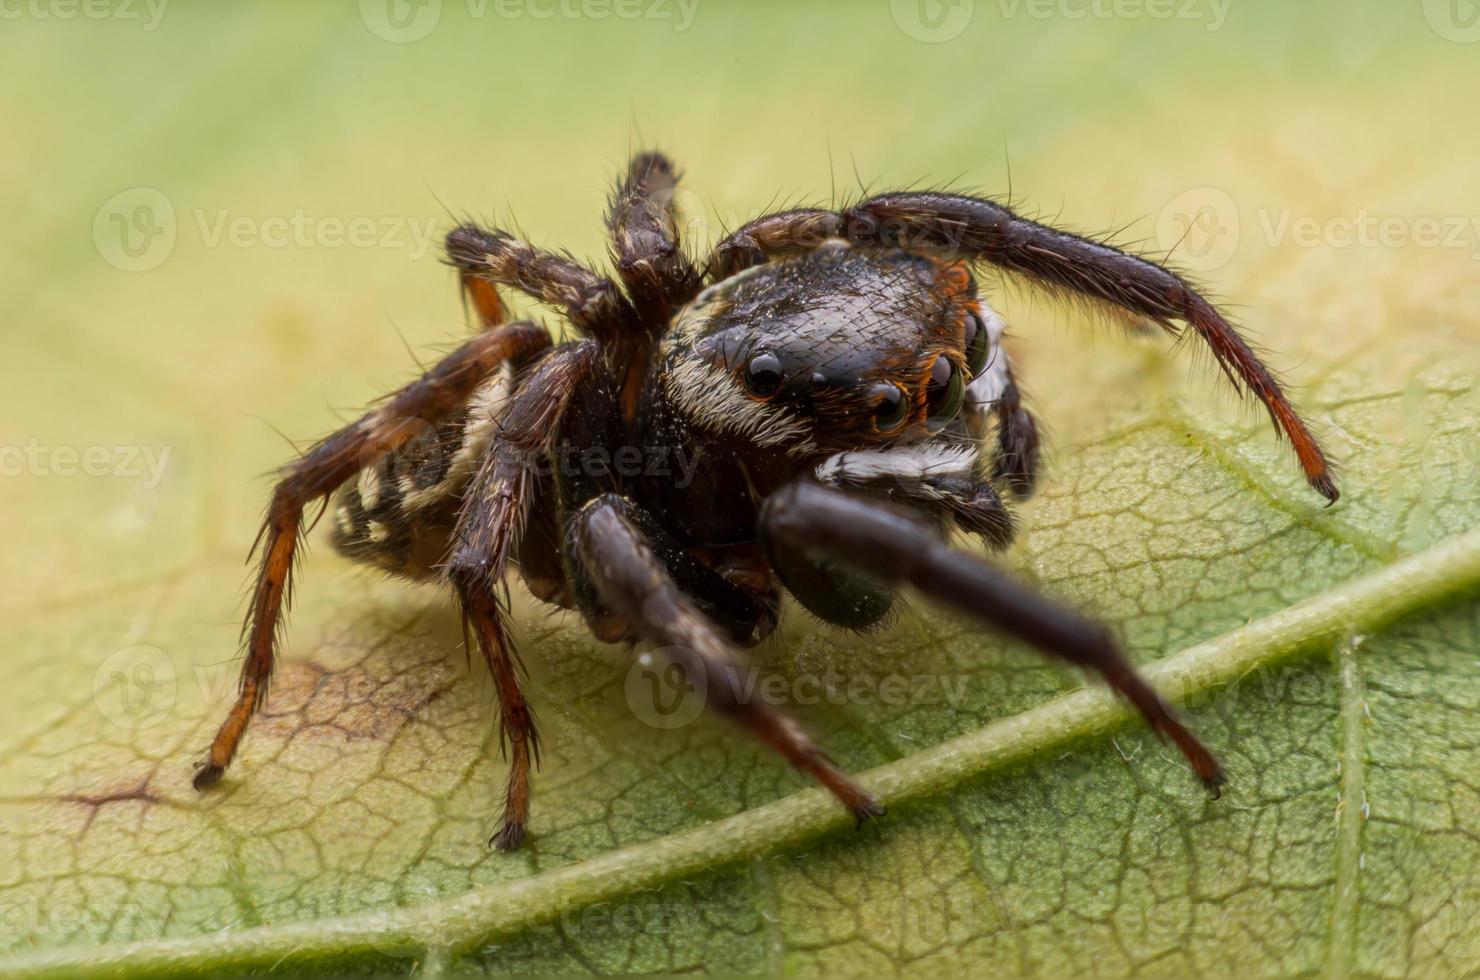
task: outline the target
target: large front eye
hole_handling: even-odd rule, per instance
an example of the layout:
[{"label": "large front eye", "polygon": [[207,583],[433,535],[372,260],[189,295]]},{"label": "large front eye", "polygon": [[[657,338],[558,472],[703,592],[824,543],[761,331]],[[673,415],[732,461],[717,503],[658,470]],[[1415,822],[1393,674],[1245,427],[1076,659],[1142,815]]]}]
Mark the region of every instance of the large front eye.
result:
[{"label": "large front eye", "polygon": [[909,413],[910,403],[904,392],[897,385],[881,384],[870,389],[870,394],[875,400],[875,407],[873,413],[873,420],[876,430],[882,432],[897,428],[905,419]]},{"label": "large front eye", "polygon": [[928,415],[927,420],[927,430],[933,432],[942,428],[956,417],[963,403],[964,389],[961,373],[954,362],[943,354],[933,363],[926,394]]},{"label": "large front eye", "polygon": [[762,352],[752,357],[746,365],[744,372],[744,380],[747,388],[751,394],[764,398],[775,394],[781,387],[784,377],[779,359],[770,353]]},{"label": "large front eye", "polygon": [[965,349],[967,366],[973,378],[980,376],[987,366],[991,343],[991,338],[982,319],[974,312],[967,315],[965,337]]}]

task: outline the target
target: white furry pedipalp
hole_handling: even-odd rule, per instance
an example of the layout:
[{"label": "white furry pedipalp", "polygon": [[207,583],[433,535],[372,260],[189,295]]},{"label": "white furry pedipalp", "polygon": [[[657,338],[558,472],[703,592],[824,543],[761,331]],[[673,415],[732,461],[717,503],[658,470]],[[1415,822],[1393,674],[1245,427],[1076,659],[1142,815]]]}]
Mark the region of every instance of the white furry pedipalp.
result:
[{"label": "white furry pedipalp", "polygon": [[977,463],[977,450],[970,446],[952,446],[926,443],[883,451],[847,451],[833,455],[817,467],[815,474],[820,481],[831,486],[862,485],[887,479],[905,483],[918,483],[948,475],[964,475],[972,473]]},{"label": "white furry pedipalp", "polygon": [[985,303],[981,301],[980,306],[982,320],[986,327],[991,344],[987,365],[980,375],[974,378],[966,389],[967,406],[972,412],[980,413],[992,407],[1003,395],[1009,382],[1009,359],[1001,341],[1006,327],[1001,317]]}]

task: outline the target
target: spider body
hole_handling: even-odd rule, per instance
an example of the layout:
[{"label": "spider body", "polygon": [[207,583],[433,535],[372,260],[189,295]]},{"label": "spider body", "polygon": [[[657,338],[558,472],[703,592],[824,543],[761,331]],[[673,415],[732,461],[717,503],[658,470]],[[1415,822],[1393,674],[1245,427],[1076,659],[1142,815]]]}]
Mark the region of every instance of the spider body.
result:
[{"label": "spider body", "polygon": [[[220,779],[268,686],[288,580],[307,504],[333,497],[333,544],[343,554],[395,574],[448,582],[494,678],[510,775],[496,845],[508,849],[523,841],[539,741],[506,625],[505,576],[515,568],[536,598],[578,611],[600,640],[653,643],[689,674],[704,674],[709,702],[830,790],[860,821],[883,812],[872,796],[833,765],[788,716],[742,694],[739,651],[773,632],[784,593],[829,624],[862,631],[885,622],[901,588],[911,587],[1101,676],[1184,754],[1214,793],[1224,777],[1210,754],[1135,673],[1105,628],[1026,588],[949,539],[958,531],[997,549],[1011,541],[1013,525],[1003,497],[1031,492],[1037,472],[1038,431],[1020,396],[997,315],[979,294],[972,266],[985,265],[1171,329],[1180,320],[1204,338],[1230,377],[1262,400],[1318,490],[1335,500],[1325,459],[1269,373],[1222,317],[1179,277],[1147,259],[1023,219],[995,202],[940,193],[881,195],[842,212],[806,210],[769,214],[736,230],[698,267],[681,250],[671,200],[676,175],[664,157],[643,153],[619,184],[608,217],[621,284],[501,233],[464,225],[448,235],[448,254],[482,323],[478,335],[378,408],[320,443],[284,470],[265,519],[240,694],[194,779],[202,790]],[[538,324],[506,321],[497,286],[522,290],[563,311],[578,337],[556,346]]]}]

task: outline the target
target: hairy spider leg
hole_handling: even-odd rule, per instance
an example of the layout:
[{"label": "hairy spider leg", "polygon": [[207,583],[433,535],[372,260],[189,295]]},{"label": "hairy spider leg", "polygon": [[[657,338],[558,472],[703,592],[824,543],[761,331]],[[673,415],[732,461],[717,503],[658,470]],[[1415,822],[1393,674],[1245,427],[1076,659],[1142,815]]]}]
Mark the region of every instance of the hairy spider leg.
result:
[{"label": "hairy spider leg", "polygon": [[1107,628],[1029,589],[976,556],[949,547],[925,527],[903,515],[808,480],[794,483],[768,498],[761,517],[766,532],[855,566],[886,585],[907,585],[982,622],[1025,641],[1044,652],[1098,673],[1114,690],[1136,707],[1155,731],[1171,739],[1215,798],[1225,777],[1210,752],[1173,714],[1125,657]]},{"label": "hairy spider leg", "polygon": [[192,782],[199,791],[217,782],[231,762],[253,714],[264,702],[273,668],[282,613],[291,596],[293,567],[307,505],[334,492],[341,484],[370,463],[413,438],[427,423],[433,423],[461,406],[474,390],[507,360],[527,358],[550,344],[549,334],[537,324],[516,322],[478,334],[378,408],[314,445],[303,457],[283,470],[271,498],[266,517],[254,546],[262,549],[257,578],[243,630],[247,639],[238,697],[214,739],[205,762],[198,769]]},{"label": "hairy spider leg", "polygon": [[1044,287],[1143,317],[1175,334],[1175,320],[1186,324],[1204,341],[1233,385],[1251,392],[1264,404],[1278,433],[1289,439],[1309,484],[1332,504],[1340,497],[1328,462],[1316,439],[1285,396],[1272,373],[1223,315],[1182,277],[1159,264],[1105,243],[1037,223],[992,200],[930,191],[876,195],[843,212],[803,208],[761,217],[739,228],[716,246],[708,265],[714,275],[724,277],[773,257],[813,248],[830,238],[843,238],[855,245],[930,251],[948,257],[985,262]]},{"label": "hairy spider leg", "polygon": [[702,615],[655,555],[634,516],[635,504],[613,493],[594,498],[573,516],[568,534],[573,536],[574,548],[606,605],[631,621],[645,638],[656,645],[691,678],[702,677],[708,703],[740,724],[802,772],[814,778],[845,806],[860,824],[885,812],[877,800],[826,757],[795,721],[764,701],[743,696],[736,653],[712,623]]}]

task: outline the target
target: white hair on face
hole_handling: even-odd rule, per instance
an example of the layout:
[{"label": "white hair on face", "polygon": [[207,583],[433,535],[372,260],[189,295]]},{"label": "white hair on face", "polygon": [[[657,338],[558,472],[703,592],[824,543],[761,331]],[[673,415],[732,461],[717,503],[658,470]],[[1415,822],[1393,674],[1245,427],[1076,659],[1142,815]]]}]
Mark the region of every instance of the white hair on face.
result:
[{"label": "white hair on face", "polygon": [[788,451],[795,453],[811,452],[815,447],[809,436],[808,426],[781,408],[750,398],[738,388],[732,376],[725,369],[706,363],[696,355],[680,361],[664,378],[665,389],[679,409],[696,424],[711,431],[729,434],[765,447],[789,445]]},{"label": "white hair on face", "polygon": [[883,451],[848,451],[835,454],[818,466],[814,473],[820,481],[833,486],[866,484],[887,479],[905,483],[917,483],[944,476],[970,474],[976,466],[978,450],[970,446],[953,446],[927,443]]},{"label": "white hair on face", "polygon": [[1008,375],[1009,360],[1001,342],[1005,329],[1005,324],[1001,317],[985,303],[981,301],[980,310],[991,344],[988,356],[988,364],[981,374],[974,378],[966,389],[967,405],[972,412],[982,412],[994,405],[1002,396],[1009,382]]},{"label": "white hair on face", "polygon": [[381,489],[381,483],[377,465],[373,464],[365,467],[360,471],[357,488],[363,508],[368,511],[375,508],[379,501]]}]

